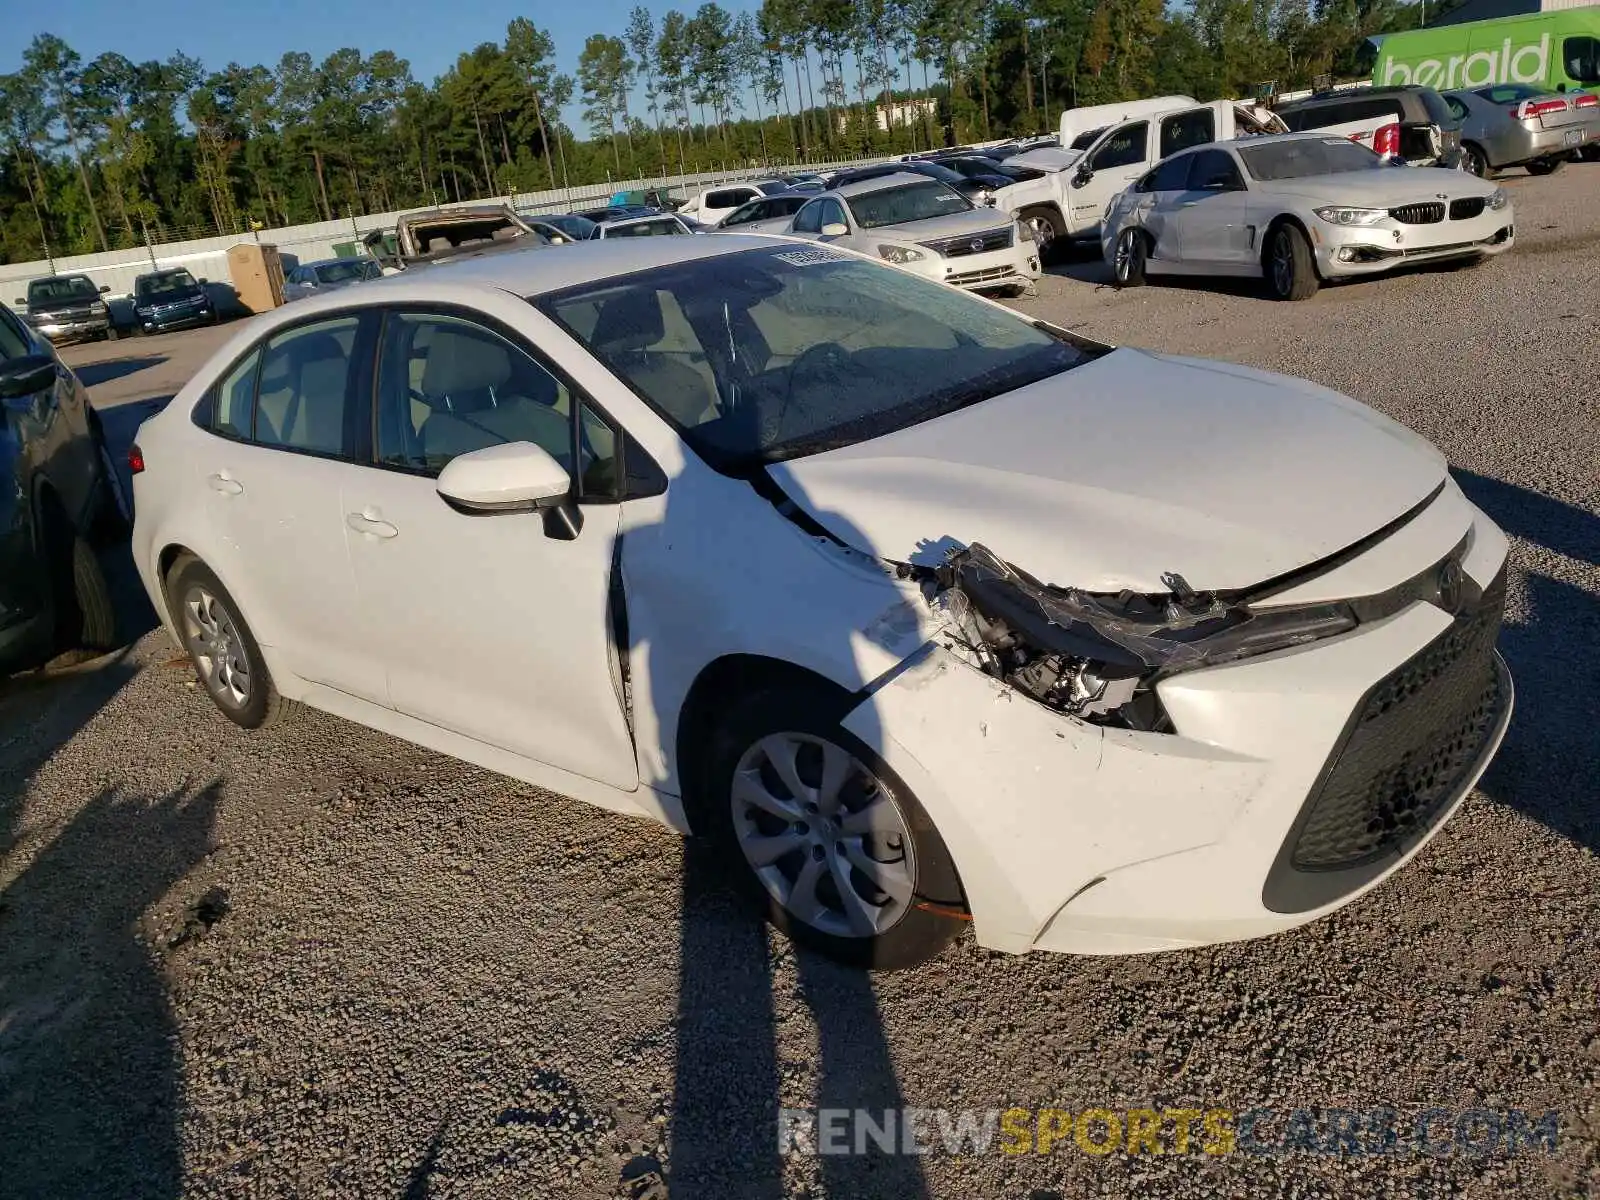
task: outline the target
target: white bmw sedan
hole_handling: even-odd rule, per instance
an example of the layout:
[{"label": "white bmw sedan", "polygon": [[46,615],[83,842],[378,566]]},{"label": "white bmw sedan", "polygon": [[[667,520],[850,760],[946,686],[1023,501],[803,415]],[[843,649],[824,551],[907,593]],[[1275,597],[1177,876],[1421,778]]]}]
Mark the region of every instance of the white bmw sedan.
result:
[{"label": "white bmw sedan", "polygon": [[1139,286],[1148,273],[1261,278],[1278,300],[1304,300],[1316,293],[1322,281],[1370,275],[1417,263],[1479,259],[1503,253],[1514,245],[1514,213],[1506,190],[1463,171],[1432,167],[1408,168],[1342,136],[1293,134],[1246,138],[1200,146],[1168,157],[1110,202],[1102,226],[1102,250],[1119,286]]},{"label": "white bmw sedan", "polygon": [[932,956],[968,922],[985,947],[1095,953],[1153,951],[1269,934],[1314,919],[1370,889],[1418,850],[1467,794],[1499,744],[1512,708],[1511,682],[1495,648],[1504,602],[1505,537],[1455,486],[1439,453],[1407,429],[1325,388],[1236,366],[1107,348],[950,288],[824,246],[733,234],[599,243],[580,254],[518,253],[475,259],[298,303],[247,324],[138,436],[134,553],[150,597],[224,716],[253,729],[301,702],[532,783],[713,839],[775,923],[802,941],[864,966],[897,967]]}]

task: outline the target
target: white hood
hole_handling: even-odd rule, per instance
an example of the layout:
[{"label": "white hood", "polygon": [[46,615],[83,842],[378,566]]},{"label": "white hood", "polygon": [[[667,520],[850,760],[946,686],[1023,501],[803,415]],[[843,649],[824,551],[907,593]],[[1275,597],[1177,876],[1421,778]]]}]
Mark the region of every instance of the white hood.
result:
[{"label": "white hood", "polygon": [[1407,204],[1472,197],[1487,198],[1497,190],[1497,185],[1461,171],[1443,168],[1391,168],[1288,179],[1259,184],[1261,190],[1283,195],[1295,195],[1323,203],[1386,208]]},{"label": "white hood", "polygon": [[843,542],[886,560],[934,565],[954,546],[979,542],[1046,583],[1103,591],[1166,592],[1162,574],[1174,571],[1197,591],[1245,588],[1329,556],[1383,527],[1424,500],[1446,476],[1444,458],[1417,434],[1346,397],[1307,382],[1232,365],[1119,349],[1060,376],[861,444],[771,466],[771,475],[800,506]]},{"label": "white hood", "polygon": [[939,216],[893,225],[861,229],[857,235],[861,239],[893,240],[918,242],[964,235],[974,235],[997,229],[1004,229],[1012,223],[1013,218],[1007,213],[983,206]]}]

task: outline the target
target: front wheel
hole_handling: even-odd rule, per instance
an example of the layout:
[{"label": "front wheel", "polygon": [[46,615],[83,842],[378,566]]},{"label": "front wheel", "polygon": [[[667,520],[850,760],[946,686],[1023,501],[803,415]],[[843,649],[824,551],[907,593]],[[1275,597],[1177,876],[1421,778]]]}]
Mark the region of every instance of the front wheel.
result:
[{"label": "front wheel", "polygon": [[1145,278],[1147,247],[1146,239],[1140,230],[1131,228],[1121,232],[1115,246],[1113,270],[1118,287],[1135,287],[1143,285]]},{"label": "front wheel", "polygon": [[1041,264],[1046,264],[1057,261],[1061,258],[1066,245],[1066,227],[1058,214],[1050,207],[1025,210],[1019,217],[1028,225],[1037,248]]},{"label": "front wheel", "polygon": [[1462,149],[1461,170],[1481,178],[1487,178],[1491,171],[1484,152],[1476,146],[1471,144],[1463,144]]},{"label": "front wheel", "polygon": [[1555,173],[1563,165],[1564,160],[1560,158],[1551,158],[1547,157],[1528,162],[1525,166],[1530,175],[1545,176]]},{"label": "front wheel", "polygon": [[1319,283],[1311,250],[1304,233],[1295,225],[1285,223],[1276,228],[1269,239],[1265,273],[1268,285],[1275,299],[1287,301],[1299,301],[1308,299],[1318,291]]},{"label": "front wheel", "polygon": [[938,955],[960,932],[964,904],[953,861],[936,829],[904,783],[865,744],[838,725],[839,709],[824,695],[788,689],[760,694],[729,713],[714,742],[707,776],[711,831],[722,852],[773,925],[798,942],[851,965],[887,970],[910,967]]}]

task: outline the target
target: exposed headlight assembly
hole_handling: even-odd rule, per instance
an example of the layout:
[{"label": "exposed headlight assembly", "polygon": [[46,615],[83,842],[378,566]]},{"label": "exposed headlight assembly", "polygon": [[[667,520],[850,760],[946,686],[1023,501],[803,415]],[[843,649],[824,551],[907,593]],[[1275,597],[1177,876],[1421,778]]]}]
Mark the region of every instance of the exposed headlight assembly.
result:
[{"label": "exposed headlight assembly", "polygon": [[924,251],[911,247],[893,244],[880,244],[877,248],[880,257],[891,263],[904,264],[921,260],[925,258]]},{"label": "exposed headlight assembly", "polygon": [[1336,206],[1328,206],[1314,210],[1317,216],[1330,224],[1350,226],[1372,226],[1387,216],[1387,210]]},{"label": "exposed headlight assembly", "polygon": [[1486,201],[1487,208],[1496,211],[1503,210],[1509,203],[1509,195],[1503,187],[1496,187]]},{"label": "exposed headlight assembly", "polygon": [[957,628],[965,630],[985,667],[1049,706],[1086,719],[1099,718],[1139,728],[1160,728],[1165,719],[1150,687],[1161,678],[1181,671],[1217,665],[1330,637],[1354,628],[1359,621],[1349,605],[1335,604],[1254,610],[1243,604],[1191,592],[1176,578],[1173,595],[1156,597],[1127,592],[1110,595],[1047,586],[1005,563],[980,543],[954,553],[937,572],[937,598]]}]

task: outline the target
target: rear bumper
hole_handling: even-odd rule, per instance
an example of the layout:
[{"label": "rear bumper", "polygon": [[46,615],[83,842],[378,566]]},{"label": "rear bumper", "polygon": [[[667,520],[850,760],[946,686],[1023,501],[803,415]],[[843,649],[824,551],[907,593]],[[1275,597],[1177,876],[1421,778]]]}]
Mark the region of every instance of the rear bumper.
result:
[{"label": "rear bumper", "polygon": [[1524,131],[1507,137],[1500,146],[1501,156],[1494,166],[1510,166],[1545,157],[1572,152],[1600,139],[1600,119],[1574,122],[1565,126]]}]

